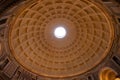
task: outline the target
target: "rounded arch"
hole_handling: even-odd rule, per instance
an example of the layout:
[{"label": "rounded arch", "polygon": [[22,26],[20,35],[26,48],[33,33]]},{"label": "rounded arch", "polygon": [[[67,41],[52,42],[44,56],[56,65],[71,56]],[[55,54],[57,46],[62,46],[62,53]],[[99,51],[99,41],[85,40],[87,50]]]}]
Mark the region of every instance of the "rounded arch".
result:
[{"label": "rounded arch", "polygon": [[120,78],[115,78],[115,80],[120,80]]},{"label": "rounded arch", "polygon": [[100,75],[100,80],[120,80],[119,78],[116,78],[117,74],[116,71],[112,70],[114,69],[109,68],[105,68],[101,70]]}]

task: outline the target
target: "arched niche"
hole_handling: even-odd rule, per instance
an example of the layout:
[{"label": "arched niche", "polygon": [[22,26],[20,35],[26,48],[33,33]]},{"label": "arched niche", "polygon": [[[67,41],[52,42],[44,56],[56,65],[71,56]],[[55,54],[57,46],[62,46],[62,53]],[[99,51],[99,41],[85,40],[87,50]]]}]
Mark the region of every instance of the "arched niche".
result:
[{"label": "arched niche", "polygon": [[112,70],[114,69],[109,68],[105,68],[101,70],[100,73],[100,80],[120,80],[119,78],[116,78],[117,74],[116,71]]}]

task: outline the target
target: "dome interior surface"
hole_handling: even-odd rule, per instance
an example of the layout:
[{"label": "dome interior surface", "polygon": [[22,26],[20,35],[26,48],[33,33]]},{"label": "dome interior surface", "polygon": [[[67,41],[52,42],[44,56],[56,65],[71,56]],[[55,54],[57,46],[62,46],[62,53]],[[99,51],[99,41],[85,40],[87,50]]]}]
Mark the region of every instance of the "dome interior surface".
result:
[{"label": "dome interior surface", "polygon": [[[114,36],[114,31],[112,23],[106,11],[96,3],[89,0],[34,0],[36,1],[31,2],[26,5],[22,5],[25,7],[23,8],[24,9],[20,8],[20,12],[16,12],[11,21],[9,21],[10,25],[9,35],[9,45],[12,52],[12,54],[19,63],[25,68],[32,72],[42,76],[55,77],[67,77],[82,74],[90,70],[100,63],[108,54],[111,48],[113,42]],[[56,38],[54,35],[54,29],[58,26],[64,26],[67,32],[67,34],[64,38],[60,39]]]}]

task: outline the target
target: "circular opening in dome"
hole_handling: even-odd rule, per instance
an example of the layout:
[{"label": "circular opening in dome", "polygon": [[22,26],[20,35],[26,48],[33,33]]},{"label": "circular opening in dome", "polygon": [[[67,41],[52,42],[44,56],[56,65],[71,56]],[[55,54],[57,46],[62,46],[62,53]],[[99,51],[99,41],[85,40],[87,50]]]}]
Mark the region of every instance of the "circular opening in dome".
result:
[{"label": "circular opening in dome", "polygon": [[60,26],[56,28],[55,28],[54,32],[54,36],[57,38],[64,38],[66,36],[66,32],[67,33],[65,28],[61,26]]}]

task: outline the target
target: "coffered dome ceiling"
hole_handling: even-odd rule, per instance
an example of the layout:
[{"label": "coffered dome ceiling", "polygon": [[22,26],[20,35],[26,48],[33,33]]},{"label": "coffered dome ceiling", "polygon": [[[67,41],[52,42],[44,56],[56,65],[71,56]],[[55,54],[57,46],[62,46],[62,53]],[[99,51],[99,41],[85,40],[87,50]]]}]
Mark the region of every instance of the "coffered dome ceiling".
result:
[{"label": "coffered dome ceiling", "polygon": [[[42,76],[53,77],[66,77],[78,75],[85,73],[97,66],[108,54],[111,48],[113,42],[114,36],[114,32],[113,25],[111,21],[111,19],[105,10],[99,5],[92,0],[32,0],[34,1],[30,1],[26,4],[22,4],[15,12],[14,15],[9,22],[10,27],[9,28],[9,46],[12,54],[17,61],[19,63],[25,68],[30,71],[37,74]],[[54,34],[55,29],[60,26],[61,26],[66,30],[66,34],[65,37],[61,38],[57,38]]]}]

